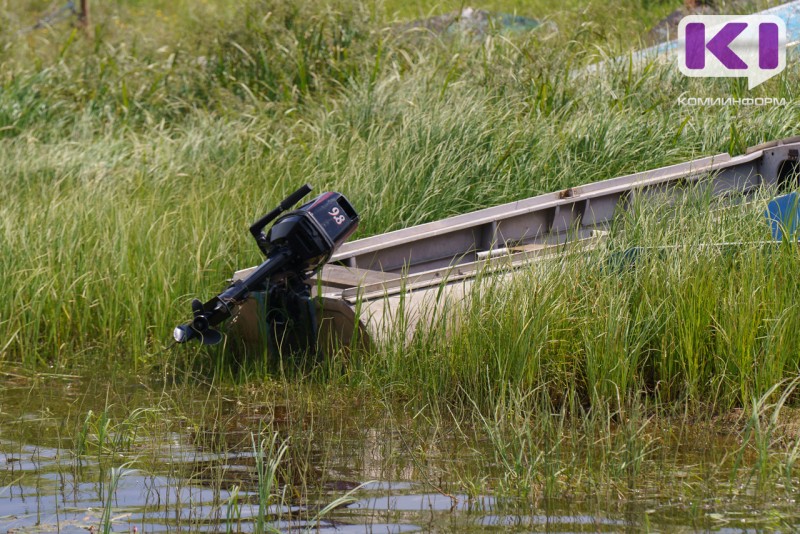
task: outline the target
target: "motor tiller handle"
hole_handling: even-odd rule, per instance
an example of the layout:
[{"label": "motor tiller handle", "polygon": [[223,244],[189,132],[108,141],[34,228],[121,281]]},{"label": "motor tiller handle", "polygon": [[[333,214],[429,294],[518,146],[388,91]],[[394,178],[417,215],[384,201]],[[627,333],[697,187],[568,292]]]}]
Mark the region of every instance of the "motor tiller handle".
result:
[{"label": "motor tiller handle", "polygon": [[259,219],[250,226],[249,230],[255,239],[262,252],[266,254],[266,237],[262,231],[264,227],[275,219],[283,212],[290,208],[312,191],[311,184],[305,184],[287,197],[274,209]]}]

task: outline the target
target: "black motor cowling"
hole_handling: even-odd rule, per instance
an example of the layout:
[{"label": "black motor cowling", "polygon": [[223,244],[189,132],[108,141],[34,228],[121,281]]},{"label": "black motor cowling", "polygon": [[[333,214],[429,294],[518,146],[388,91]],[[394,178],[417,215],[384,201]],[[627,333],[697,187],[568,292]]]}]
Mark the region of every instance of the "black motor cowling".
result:
[{"label": "black motor cowling", "polygon": [[[269,249],[286,246],[292,253],[296,272],[313,272],[329,260],[332,254],[356,228],[358,223],[358,216],[352,206],[342,194],[334,192],[327,192],[277,220],[264,237]],[[268,249],[265,254],[270,254]]]}]

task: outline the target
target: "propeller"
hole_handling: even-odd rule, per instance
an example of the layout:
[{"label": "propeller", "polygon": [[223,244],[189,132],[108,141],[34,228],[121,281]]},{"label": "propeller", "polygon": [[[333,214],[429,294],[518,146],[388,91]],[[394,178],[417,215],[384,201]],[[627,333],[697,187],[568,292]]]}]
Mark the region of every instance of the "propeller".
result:
[{"label": "propeller", "polygon": [[193,299],[191,305],[194,318],[191,323],[191,327],[201,338],[202,343],[206,345],[214,345],[219,343],[222,339],[222,334],[217,330],[210,328],[209,321],[205,314],[205,310],[202,302],[197,299]]},{"label": "propeller", "polygon": [[177,326],[173,333],[174,338],[177,342],[182,343],[199,337],[202,343],[206,345],[215,345],[222,341],[222,334],[218,331],[210,327],[202,301],[194,298],[191,304],[193,315],[193,320],[189,323]]}]

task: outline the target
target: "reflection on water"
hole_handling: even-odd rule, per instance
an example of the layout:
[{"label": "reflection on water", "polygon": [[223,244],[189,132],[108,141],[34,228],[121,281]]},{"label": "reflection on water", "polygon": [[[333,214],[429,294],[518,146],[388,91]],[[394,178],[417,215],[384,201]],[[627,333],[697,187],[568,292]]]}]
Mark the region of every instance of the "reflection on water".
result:
[{"label": "reflection on water", "polygon": [[[432,531],[439,532],[616,532],[709,530],[719,532],[793,531],[800,527],[800,517],[793,499],[737,489],[732,481],[711,479],[702,451],[668,450],[663,457],[680,458],[682,470],[671,475],[676,487],[666,487],[656,478],[628,498],[597,494],[596,498],[507,501],[490,495],[465,493],[464,481],[488,477],[490,452],[481,452],[478,441],[468,446],[446,429],[436,429],[425,440],[399,436],[398,424],[384,417],[368,418],[364,412],[347,407],[320,420],[307,415],[293,419],[288,409],[254,402],[250,405],[220,397],[212,409],[196,399],[173,400],[172,408],[140,413],[149,420],[132,418],[138,407],[154,406],[158,396],[144,388],[115,399],[116,411],[102,412],[109,399],[91,392],[77,396],[71,383],[58,383],[50,387],[0,387],[0,532],[99,532],[106,523],[116,532],[164,532],[168,531],[229,532],[257,532],[261,521],[265,530],[351,533]],[[275,475],[279,484],[266,502],[259,494],[259,474],[275,451],[268,451],[262,463],[258,447],[275,431],[290,445]],[[202,406],[196,419],[186,417],[187,409],[175,407],[183,401],[183,406]],[[347,495],[347,500],[328,506]]]}]

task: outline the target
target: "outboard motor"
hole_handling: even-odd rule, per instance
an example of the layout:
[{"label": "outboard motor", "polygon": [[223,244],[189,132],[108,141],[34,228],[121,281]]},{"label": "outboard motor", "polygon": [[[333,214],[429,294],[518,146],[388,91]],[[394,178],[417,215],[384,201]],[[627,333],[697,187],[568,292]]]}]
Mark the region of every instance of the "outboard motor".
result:
[{"label": "outboard motor", "polygon": [[[326,192],[291,212],[281,215],[308,194],[313,189],[307,184],[284,199],[280,205],[254,223],[249,230],[267,259],[244,279],[235,281],[223,292],[204,303],[196,299],[192,303],[193,320],[174,329],[174,339],[180,344],[195,339],[212,346],[222,341],[222,334],[213,328],[232,316],[253,291],[267,291],[267,320],[277,340],[292,338],[292,348],[315,349],[317,327],[314,308],[307,279],[318,271],[329,260],[333,253],[358,227],[359,216],[346,198],[338,192]],[[262,231],[272,220],[276,221],[266,234]]]}]

